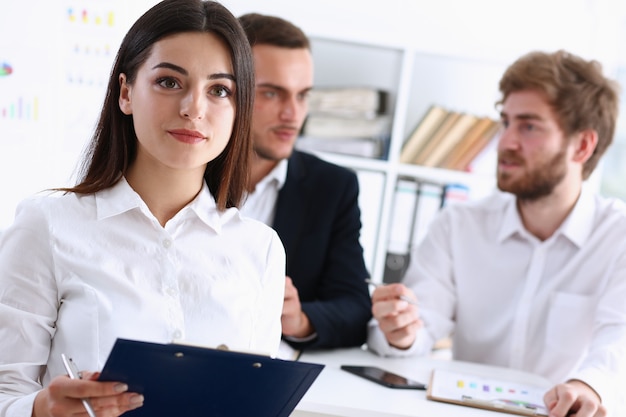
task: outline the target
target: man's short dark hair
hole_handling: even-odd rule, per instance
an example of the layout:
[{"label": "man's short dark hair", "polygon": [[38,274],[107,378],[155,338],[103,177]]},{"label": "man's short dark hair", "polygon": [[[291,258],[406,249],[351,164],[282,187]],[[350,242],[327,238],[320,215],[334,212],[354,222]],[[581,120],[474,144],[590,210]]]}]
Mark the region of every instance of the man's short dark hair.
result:
[{"label": "man's short dark hair", "polygon": [[310,41],[303,31],[298,27],[292,23],[284,19],[274,16],[264,15],[256,13],[247,13],[238,18],[247,36],[251,46],[259,45],[263,44],[293,49],[302,48],[310,49]]}]

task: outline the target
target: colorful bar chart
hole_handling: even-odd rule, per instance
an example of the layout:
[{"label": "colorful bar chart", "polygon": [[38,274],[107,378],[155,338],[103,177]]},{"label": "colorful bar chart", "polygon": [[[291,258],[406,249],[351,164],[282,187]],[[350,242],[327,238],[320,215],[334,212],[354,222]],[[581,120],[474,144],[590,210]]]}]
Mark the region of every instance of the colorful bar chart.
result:
[{"label": "colorful bar chart", "polygon": [[115,13],[111,10],[95,12],[83,8],[79,10],[72,7],[68,7],[67,12],[68,21],[72,23],[94,24],[98,26],[103,25],[113,27],[115,23]]},{"label": "colorful bar chart", "polygon": [[0,119],[8,120],[38,121],[40,116],[39,113],[39,98],[35,96],[36,97],[19,97],[6,103],[0,102]]}]

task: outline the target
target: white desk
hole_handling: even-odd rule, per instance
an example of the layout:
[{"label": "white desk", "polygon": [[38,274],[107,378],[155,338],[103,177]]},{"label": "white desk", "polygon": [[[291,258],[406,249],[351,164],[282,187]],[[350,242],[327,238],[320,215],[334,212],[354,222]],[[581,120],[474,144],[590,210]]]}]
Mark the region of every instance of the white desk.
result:
[{"label": "white desk", "polygon": [[302,399],[291,416],[296,417],[447,417],[503,417],[512,415],[503,413],[427,400],[425,391],[387,388],[341,370],[339,365],[374,365],[427,384],[431,371],[434,367],[474,373],[478,375],[541,385],[547,384],[543,378],[523,372],[508,369],[463,362],[440,359],[415,357],[405,358],[383,358],[363,349],[355,348],[351,349],[307,353],[303,354],[299,361],[326,364],[325,368]]}]

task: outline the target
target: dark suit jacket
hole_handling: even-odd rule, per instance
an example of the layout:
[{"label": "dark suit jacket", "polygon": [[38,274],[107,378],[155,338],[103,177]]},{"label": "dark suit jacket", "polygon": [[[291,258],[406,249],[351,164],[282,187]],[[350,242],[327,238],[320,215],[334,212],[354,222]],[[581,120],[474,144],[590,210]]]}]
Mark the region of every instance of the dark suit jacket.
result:
[{"label": "dark suit jacket", "polygon": [[286,181],[279,193],[273,227],[281,238],[286,251],[286,272],[292,279],[298,291],[303,310],[317,332],[317,339],[306,343],[288,342],[296,348],[322,348],[358,346],[365,342],[367,323],[371,317],[371,300],[365,279],[369,276],[363,257],[363,250],[359,242],[361,225],[358,201],[359,186],[356,174],[348,169],[332,164],[306,153],[294,151],[289,160]]}]

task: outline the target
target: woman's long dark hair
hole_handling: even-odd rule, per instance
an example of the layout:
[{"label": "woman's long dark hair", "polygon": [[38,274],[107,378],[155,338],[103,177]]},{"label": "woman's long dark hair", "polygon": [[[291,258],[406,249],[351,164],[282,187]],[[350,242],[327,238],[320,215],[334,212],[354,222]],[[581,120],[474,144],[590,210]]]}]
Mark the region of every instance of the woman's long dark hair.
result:
[{"label": "woman's long dark hair", "polygon": [[124,73],[130,85],[135,81],[139,67],[147,60],[154,43],[167,36],[185,32],[209,32],[221,38],[230,50],[236,83],[235,105],[236,109],[232,134],[224,151],[215,159],[207,164],[205,179],[220,210],[240,205],[249,175],[249,154],[251,150],[250,127],[254,93],[254,72],[251,50],[247,39],[236,18],[222,5],[213,1],[191,0],[163,0],[140,17],[130,29],[124,38],[118,52],[111,72],[104,102],[96,128],[81,165],[79,182],[74,187],[61,189],[74,193],[89,194],[111,187],[119,181],[136,158],[137,150],[137,138],[134,130],[132,115],[125,115],[119,108],[120,87],[119,76]]}]

